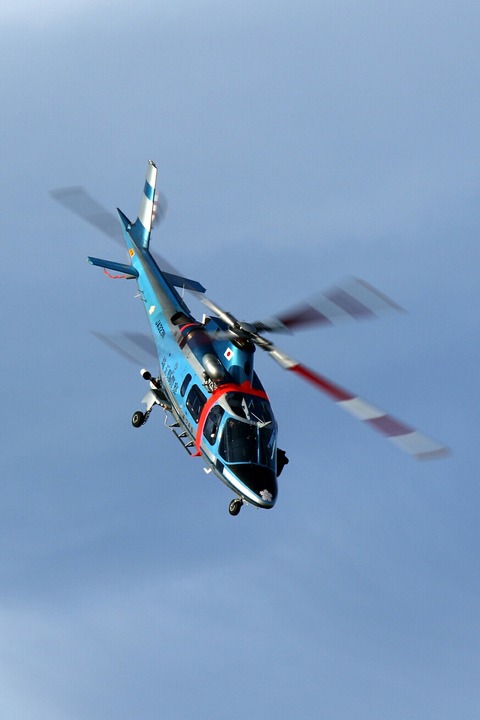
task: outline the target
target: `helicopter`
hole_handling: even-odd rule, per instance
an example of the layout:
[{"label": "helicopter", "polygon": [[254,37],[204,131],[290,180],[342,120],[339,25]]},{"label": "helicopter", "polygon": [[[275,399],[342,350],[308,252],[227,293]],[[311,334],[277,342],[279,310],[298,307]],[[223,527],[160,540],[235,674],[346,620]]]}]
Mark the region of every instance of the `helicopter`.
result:
[{"label": "helicopter", "polygon": [[[135,280],[149,322],[159,366],[158,375],[142,368],[141,375],[150,385],[142,401],[145,408],[134,412],[131,421],[134,428],[141,428],[148,420],[153,409],[158,406],[165,411],[165,423],[190,456],[202,458],[207,473],[212,473],[233,492],[234,497],[229,504],[229,515],[237,516],[244,504],[264,509],[274,508],[278,495],[278,478],[289,461],[286,452],[277,445],[278,425],[267,393],[254,368],[254,356],[257,349],[264,351],[283,369],[310,383],[351,415],[382,434],[398,447],[417,459],[433,459],[449,453],[446,446],[395,418],[371,403],[341,387],[288,355],[268,338],[269,334],[287,332],[314,325],[330,325],[345,319],[359,320],[374,317],[385,309],[402,310],[393,301],[365,281],[353,278],[309,302],[266,320],[250,322],[240,320],[207,297],[203,285],[180,274],[150,249],[151,232],[158,213],[157,166],[149,160],[137,219],[133,222],[118,208],[117,212],[129,259],[126,264],[89,256],[87,262],[102,269],[109,277]],[[91,200],[88,210],[78,205],[81,188],[65,188],[51,193],[57,200],[113,237],[117,231],[112,225],[111,216]],[[194,317],[185,301],[185,290],[198,297],[209,311],[200,321]]]}]

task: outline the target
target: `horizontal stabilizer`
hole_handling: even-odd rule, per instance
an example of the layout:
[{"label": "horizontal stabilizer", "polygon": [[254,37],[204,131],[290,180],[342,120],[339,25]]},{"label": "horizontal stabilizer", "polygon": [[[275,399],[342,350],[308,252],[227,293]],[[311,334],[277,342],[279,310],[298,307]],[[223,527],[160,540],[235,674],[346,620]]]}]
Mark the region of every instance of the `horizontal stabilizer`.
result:
[{"label": "horizontal stabilizer", "polygon": [[163,276],[174,286],[176,287],[195,292],[205,293],[206,289],[197,281],[193,280],[171,273],[164,271],[162,271]]},{"label": "horizontal stabilizer", "polygon": [[106,260],[90,257],[88,257],[87,260],[90,264],[119,273],[125,276],[126,279],[133,279],[138,277],[138,272],[133,266]]}]

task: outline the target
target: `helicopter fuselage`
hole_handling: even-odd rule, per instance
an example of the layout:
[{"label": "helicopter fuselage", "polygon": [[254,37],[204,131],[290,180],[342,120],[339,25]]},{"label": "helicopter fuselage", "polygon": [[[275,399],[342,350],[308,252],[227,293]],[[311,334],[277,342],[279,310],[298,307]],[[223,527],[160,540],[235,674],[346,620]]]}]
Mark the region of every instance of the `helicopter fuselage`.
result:
[{"label": "helicopter fuselage", "polygon": [[[136,280],[153,336],[159,365],[157,378],[145,369],[140,372],[150,383],[150,389],[144,399],[147,412],[137,411],[132,418],[132,424],[139,428],[147,420],[154,405],[159,404],[173,419],[168,425],[192,457],[202,457],[207,469],[234,491],[236,498],[230,503],[229,512],[235,516],[244,502],[266,509],[273,507],[277,497],[277,479],[288,460],[284,451],[277,447],[277,424],[265,390],[254,370],[254,354],[257,346],[283,369],[306,381],[333,401],[346,412],[383,435],[395,445],[416,459],[433,459],[448,455],[448,448],[444,444],[406,424],[360,396],[345,389],[291,357],[266,337],[265,333],[283,332],[307,325],[329,325],[347,319],[357,320],[376,317],[377,312],[401,309],[396,303],[365,281],[354,278],[297,307],[262,321],[242,322],[205,296],[201,300],[213,314],[197,321],[176,287],[199,293],[206,292],[201,284],[161,268],[149,250],[150,238],[156,207],[155,194],[157,171],[155,164],[150,161],[138,216],[134,224],[119,210],[120,221],[131,264],[126,264],[89,257],[89,263],[120,273],[120,277]],[[78,211],[78,187],[55,192],[56,199],[95,225],[104,227],[96,203]],[[81,192],[82,208],[86,195]]]},{"label": "helicopter fuselage", "polygon": [[[130,276],[136,279],[158,354],[159,374],[152,384],[152,392],[164,409],[171,413],[176,434],[193,457],[201,457],[209,470],[232,489],[241,501],[266,509],[274,506],[277,495],[277,425],[269,400],[253,366],[254,344],[230,335],[226,324],[219,318],[208,318],[201,322],[196,320],[166,274],[161,271],[148,249],[135,236],[135,226],[119,211],[124,236],[131,262]],[[152,396],[147,395],[144,401],[148,407]]]}]

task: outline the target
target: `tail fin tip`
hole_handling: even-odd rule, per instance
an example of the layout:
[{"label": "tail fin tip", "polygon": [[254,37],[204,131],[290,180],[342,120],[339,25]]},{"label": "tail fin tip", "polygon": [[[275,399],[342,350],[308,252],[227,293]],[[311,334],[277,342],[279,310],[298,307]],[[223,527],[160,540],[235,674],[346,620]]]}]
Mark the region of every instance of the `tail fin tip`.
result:
[{"label": "tail fin tip", "polygon": [[156,183],[157,175],[157,168],[154,162],[149,160],[147,168],[146,178],[138,216],[131,229],[132,237],[137,241],[145,248],[149,247],[150,236],[154,212]]}]

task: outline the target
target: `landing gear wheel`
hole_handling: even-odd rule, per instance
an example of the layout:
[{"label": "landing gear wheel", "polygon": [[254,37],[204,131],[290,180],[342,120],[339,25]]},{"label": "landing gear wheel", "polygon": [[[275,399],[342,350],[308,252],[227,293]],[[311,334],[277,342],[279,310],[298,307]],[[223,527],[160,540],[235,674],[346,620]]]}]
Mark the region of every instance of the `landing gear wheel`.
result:
[{"label": "landing gear wheel", "polygon": [[239,514],[241,508],[243,503],[241,499],[236,499],[232,500],[229,505],[229,511],[230,515],[235,516]]},{"label": "landing gear wheel", "polygon": [[141,412],[141,411],[137,411],[133,414],[132,419],[132,425],[137,428],[141,427],[144,423],[146,418],[145,417],[144,413]]}]

